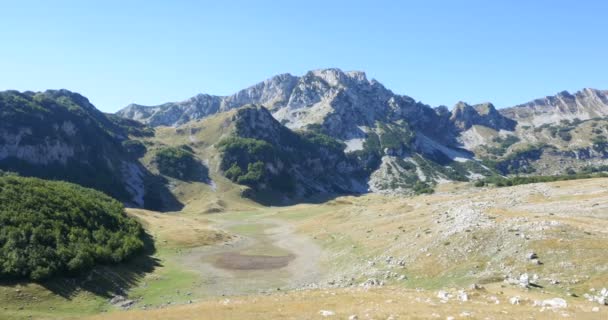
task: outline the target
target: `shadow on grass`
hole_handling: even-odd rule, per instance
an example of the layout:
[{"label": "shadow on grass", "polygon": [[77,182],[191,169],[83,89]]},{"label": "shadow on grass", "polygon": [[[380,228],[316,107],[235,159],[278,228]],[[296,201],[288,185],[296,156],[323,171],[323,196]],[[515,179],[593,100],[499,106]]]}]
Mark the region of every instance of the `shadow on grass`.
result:
[{"label": "shadow on grass", "polygon": [[[144,251],[141,253],[121,263],[113,265],[100,265],[91,270],[75,276],[60,276],[40,282],[39,284],[50,291],[69,300],[80,292],[86,291],[105,298],[110,298],[116,295],[126,295],[127,291],[138,284],[146,274],[152,272],[156,268],[161,266],[159,259],[152,257],[156,251],[153,240],[147,233],[144,236]],[[0,286],[13,286],[26,284],[28,282],[22,281],[2,281]]]}]

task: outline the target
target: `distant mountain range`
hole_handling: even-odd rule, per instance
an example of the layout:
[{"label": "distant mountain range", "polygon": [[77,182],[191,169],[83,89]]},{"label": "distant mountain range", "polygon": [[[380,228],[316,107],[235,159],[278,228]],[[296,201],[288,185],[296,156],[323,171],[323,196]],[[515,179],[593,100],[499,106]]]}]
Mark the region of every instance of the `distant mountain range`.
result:
[{"label": "distant mountain range", "polygon": [[[147,106],[131,104],[116,113],[121,116],[156,126],[162,125],[173,126],[249,104],[263,105],[272,111],[274,117],[291,128],[302,128],[308,124],[321,122],[328,113],[335,113],[341,109],[341,104],[348,104],[351,112],[358,112],[363,119],[352,119],[356,121],[372,121],[377,117],[381,118],[392,111],[402,111],[396,117],[418,112],[431,115],[430,107],[407,96],[395,94],[375,80],[368,80],[365,73],[357,71],[345,72],[338,69],[322,69],[308,72],[301,77],[285,74],[278,75],[229,96],[218,96],[201,94],[181,102],[171,102],[155,106]],[[502,109],[497,112],[491,103],[485,103],[468,108],[466,103],[460,102],[453,108],[451,118],[456,122],[462,121],[461,117],[475,118],[482,122],[489,117],[504,125],[504,120],[499,120],[500,115],[521,123],[539,125],[574,119],[586,120],[596,117],[604,117],[608,115],[608,90],[599,90],[586,88],[573,94],[563,91],[556,95],[538,99],[516,106]],[[444,107],[437,107],[435,114],[444,113]]]},{"label": "distant mountain range", "polygon": [[[369,80],[363,72],[323,69],[308,72],[302,76],[280,74],[229,96],[198,95],[181,102],[170,102],[155,106],[129,105],[112,116],[99,112],[83,97],[65,90],[40,93],[11,91],[0,93],[0,169],[57,179],[65,179],[97,188],[136,206],[145,206],[145,198],[163,207],[173,201],[159,194],[159,181],[174,181],[157,170],[155,156],[159,148],[174,147],[183,148],[162,154],[187,156],[208,166],[211,174],[219,174],[256,192],[289,201],[321,194],[376,192],[404,193],[429,192],[436,184],[448,181],[468,181],[495,174],[558,174],[606,164],[608,157],[608,91],[584,89],[574,94],[564,92],[516,106],[498,110],[490,103],[472,105],[460,101],[450,111],[446,106],[432,107],[407,96],[394,93],[375,80]],[[177,138],[189,131],[189,141]],[[163,132],[162,143],[154,135]]]}]

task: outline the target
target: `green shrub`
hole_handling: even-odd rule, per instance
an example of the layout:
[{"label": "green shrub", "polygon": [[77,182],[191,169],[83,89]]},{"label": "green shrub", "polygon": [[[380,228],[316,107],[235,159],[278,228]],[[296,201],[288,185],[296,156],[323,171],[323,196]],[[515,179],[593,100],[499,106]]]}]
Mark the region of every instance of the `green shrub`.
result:
[{"label": "green shrub", "polygon": [[117,263],[131,256],[143,248],[143,230],[136,221],[126,216],[122,204],[100,192],[65,182],[48,181],[34,178],[25,178],[12,175],[0,175],[0,253],[0,279],[22,279],[41,280],[55,275],[76,273],[90,268],[99,263]]},{"label": "green shrub", "polygon": [[239,184],[249,185],[250,186],[254,186],[263,181],[265,170],[263,161],[256,161],[258,162],[248,164],[248,167],[246,173],[238,176],[237,181]]},{"label": "green shrub", "polygon": [[207,174],[206,168],[196,160],[190,148],[186,146],[180,147],[166,147],[157,151],[154,160],[160,173],[167,176],[182,180],[200,180],[206,178]]}]

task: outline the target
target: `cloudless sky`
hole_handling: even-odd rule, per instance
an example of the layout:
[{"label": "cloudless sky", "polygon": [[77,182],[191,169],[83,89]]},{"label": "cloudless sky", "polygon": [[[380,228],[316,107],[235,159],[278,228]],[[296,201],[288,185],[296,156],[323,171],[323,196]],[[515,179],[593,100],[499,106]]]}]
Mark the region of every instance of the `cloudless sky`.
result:
[{"label": "cloudless sky", "polygon": [[396,93],[405,94],[430,105],[453,105],[460,100],[472,103],[492,101],[499,107],[510,106],[564,90],[574,91],[586,87],[608,89],[608,0],[565,1],[561,0],[356,1],[324,0],[289,1],[215,1],[145,0],[64,1],[0,0],[0,89],[39,90],[64,88],[84,94],[101,110],[112,112],[130,103],[153,105],[169,101],[180,101],[199,93],[227,95],[280,73],[304,74],[308,70],[330,67],[364,71]]}]

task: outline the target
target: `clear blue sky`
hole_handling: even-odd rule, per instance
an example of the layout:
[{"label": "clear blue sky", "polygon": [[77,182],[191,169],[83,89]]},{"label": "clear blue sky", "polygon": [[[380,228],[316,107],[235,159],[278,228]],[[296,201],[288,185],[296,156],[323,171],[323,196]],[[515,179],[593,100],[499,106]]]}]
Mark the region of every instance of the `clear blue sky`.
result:
[{"label": "clear blue sky", "polygon": [[473,103],[491,101],[501,108],[565,90],[573,91],[585,87],[608,89],[608,1],[517,0],[441,1],[332,1],[328,0],[286,1],[153,1],[61,1],[0,0],[0,89],[39,90],[50,88],[65,88],[82,93],[103,111],[114,111],[130,103],[151,104],[182,100],[199,93],[227,95],[279,73],[302,74],[311,69],[338,67],[345,70],[362,70],[392,90],[432,105],[452,105],[461,100]]}]

